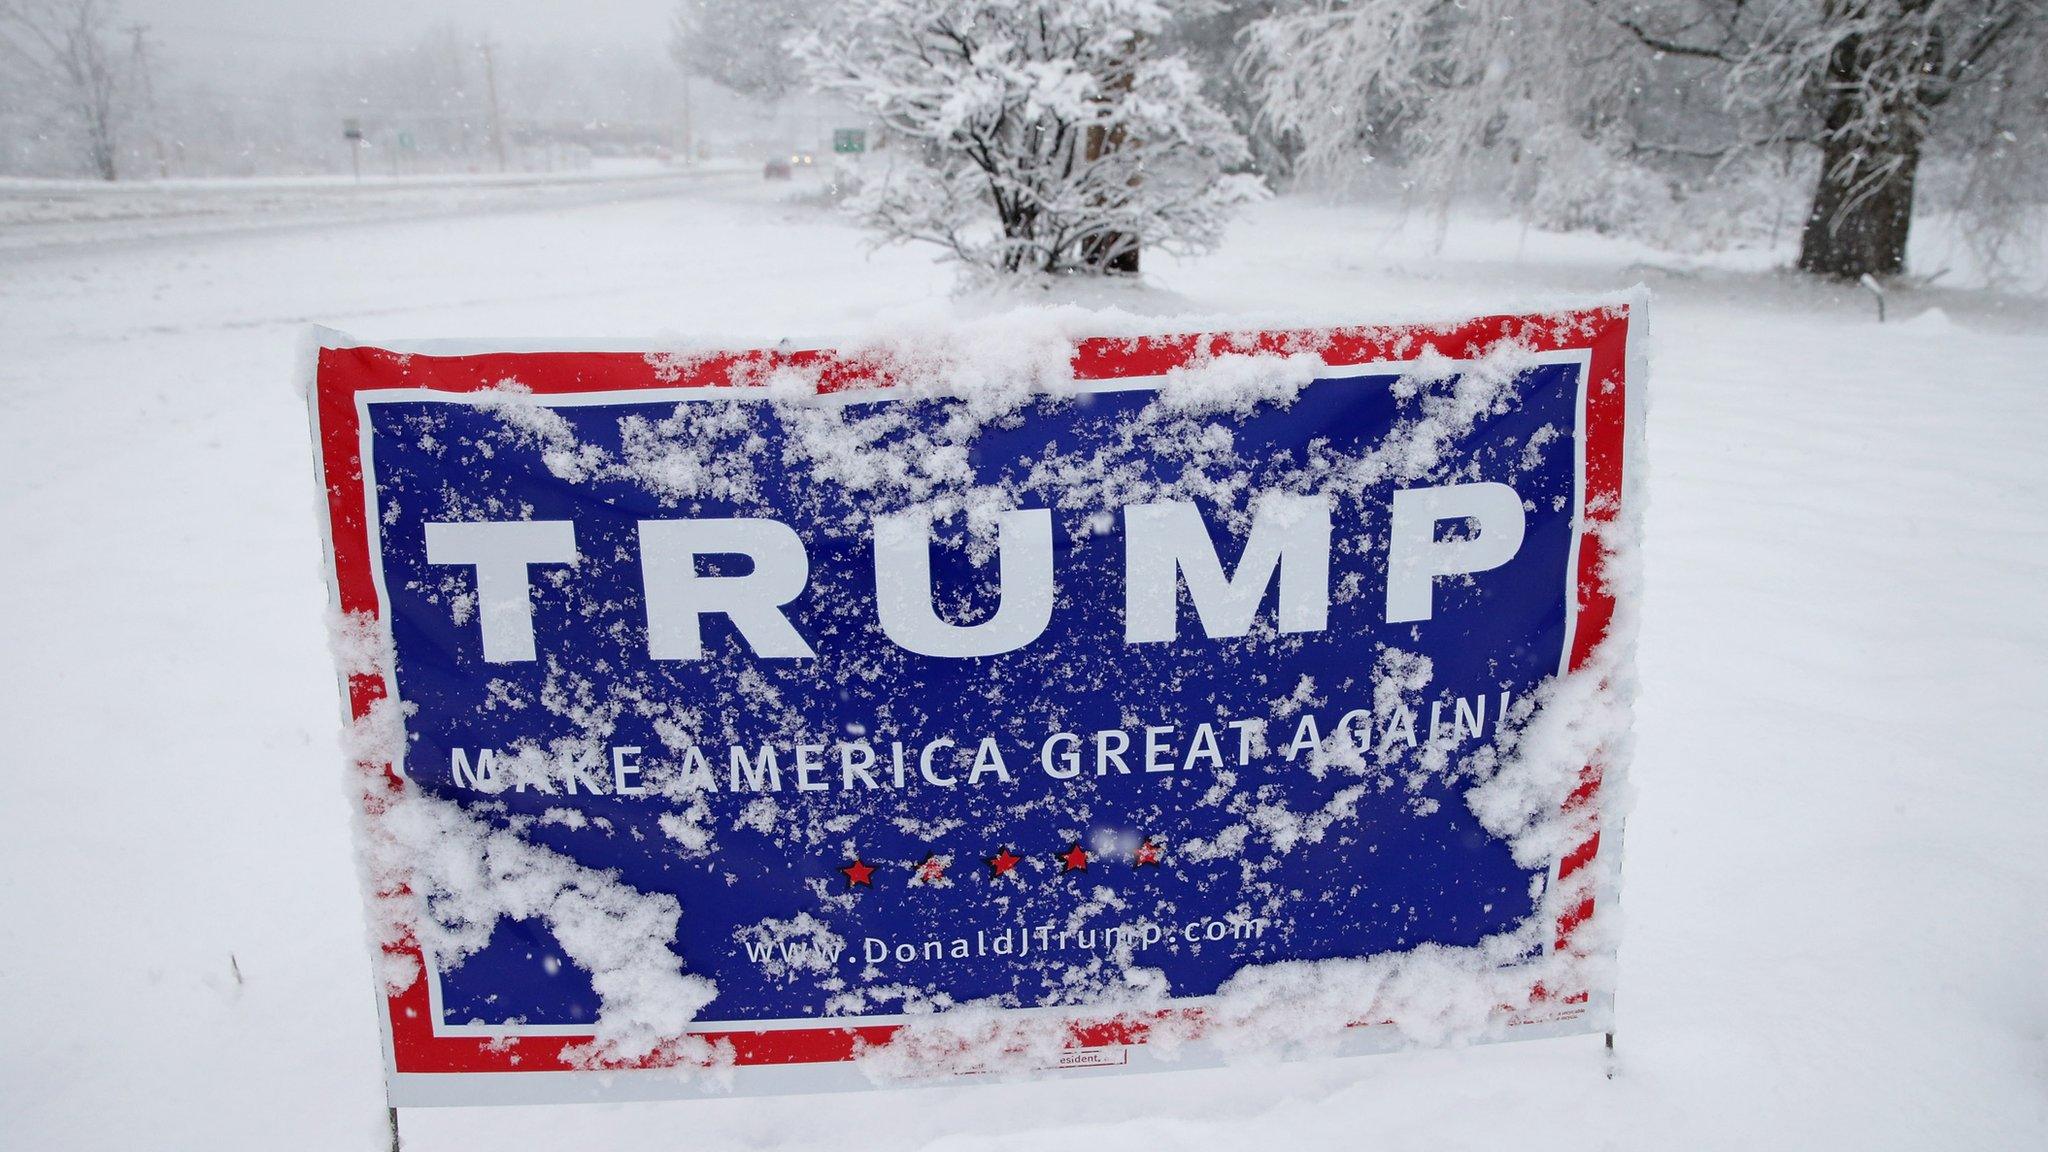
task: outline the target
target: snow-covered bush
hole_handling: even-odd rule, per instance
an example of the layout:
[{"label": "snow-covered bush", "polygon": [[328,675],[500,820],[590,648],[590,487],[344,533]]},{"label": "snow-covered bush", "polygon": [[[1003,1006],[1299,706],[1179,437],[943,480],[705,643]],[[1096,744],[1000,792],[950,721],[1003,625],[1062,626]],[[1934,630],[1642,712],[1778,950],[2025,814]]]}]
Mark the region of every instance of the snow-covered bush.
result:
[{"label": "snow-covered bush", "polygon": [[1522,162],[1508,166],[1500,181],[1528,222],[1548,228],[1634,237],[1671,251],[1700,252],[1742,245],[1774,244],[1797,231],[1801,219],[1796,202],[1802,188],[1812,188],[1811,164],[1787,163],[1784,156],[1749,151],[1712,161],[1679,162],[1635,154],[1611,141],[1590,140],[1563,124],[1539,130],[1526,142]]},{"label": "snow-covered bush", "polygon": [[848,204],[887,241],[930,241],[971,267],[1001,275],[1135,272],[1141,247],[1199,251],[1218,240],[1230,210],[1260,193],[1257,178],[1229,173],[1248,160],[1244,141],[1225,115],[1200,94],[1201,80],[1183,59],[1159,47],[1172,12],[1156,0],[850,0],[835,7],[829,24],[796,45],[813,86],[864,110],[881,125],[887,146],[870,155],[862,186]]}]

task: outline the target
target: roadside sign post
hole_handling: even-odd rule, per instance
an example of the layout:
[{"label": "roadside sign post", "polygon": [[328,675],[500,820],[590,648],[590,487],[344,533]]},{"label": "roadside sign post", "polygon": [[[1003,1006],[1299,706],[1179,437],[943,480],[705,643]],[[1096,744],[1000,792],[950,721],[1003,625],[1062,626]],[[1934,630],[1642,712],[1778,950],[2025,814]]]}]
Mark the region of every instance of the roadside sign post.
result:
[{"label": "roadside sign post", "polygon": [[859,128],[838,128],[833,130],[833,151],[837,154],[860,154],[866,152],[866,130]]},{"label": "roadside sign post", "polygon": [[344,138],[350,143],[353,179],[359,184],[361,178],[360,155],[364,135],[359,118],[344,118],[343,129]]},{"label": "roadside sign post", "polygon": [[[882,1079],[992,1072],[1079,1075],[1203,1065],[1277,1032],[1329,1035],[1337,1052],[1385,1051],[1416,1043],[1407,1012],[1476,1040],[1611,1033],[1610,945],[1595,914],[1614,900],[1620,827],[1603,815],[1625,745],[1631,610],[1640,299],[1572,310],[1421,325],[1200,333],[930,334],[888,345],[669,352],[654,344],[579,350],[446,342],[379,348],[320,332],[310,370],[342,670],[381,963],[387,1084],[393,1106],[594,1100],[854,1088]],[[1470,993],[1422,1009],[1383,990],[1461,983]]]}]

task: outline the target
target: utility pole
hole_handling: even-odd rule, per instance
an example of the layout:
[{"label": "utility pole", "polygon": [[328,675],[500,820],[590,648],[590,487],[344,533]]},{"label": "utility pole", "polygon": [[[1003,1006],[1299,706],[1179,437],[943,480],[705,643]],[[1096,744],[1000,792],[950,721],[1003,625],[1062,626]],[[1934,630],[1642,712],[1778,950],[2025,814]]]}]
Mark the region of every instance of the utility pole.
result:
[{"label": "utility pole", "polygon": [[128,28],[132,36],[132,61],[141,85],[148,131],[160,178],[168,178],[168,166],[166,153],[157,122],[157,110],[146,42],[147,24],[135,23]]},{"label": "utility pole", "polygon": [[483,59],[489,104],[491,142],[495,154],[498,171],[503,174],[507,168],[506,151],[499,100],[495,76],[493,45],[487,39],[479,44]]}]

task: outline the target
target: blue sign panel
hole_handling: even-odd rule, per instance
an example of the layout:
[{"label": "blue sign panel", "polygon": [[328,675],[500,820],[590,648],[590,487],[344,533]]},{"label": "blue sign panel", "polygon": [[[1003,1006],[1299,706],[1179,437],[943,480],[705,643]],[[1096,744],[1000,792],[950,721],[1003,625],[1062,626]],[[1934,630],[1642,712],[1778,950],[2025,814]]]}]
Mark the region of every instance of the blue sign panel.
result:
[{"label": "blue sign panel", "polygon": [[[1456,376],[1416,390],[1389,369],[1315,379],[1283,400],[1158,418],[1159,392],[1131,385],[1027,400],[965,439],[942,434],[968,416],[966,400],[924,394],[793,405],[743,390],[510,397],[369,394],[363,407],[363,476],[408,738],[402,771],[417,786],[559,855],[681,904],[681,967],[717,985],[703,1020],[737,1023],[870,1017],[976,1001],[1023,1007],[1082,1004],[1145,969],[1174,997],[1206,997],[1246,965],[1470,945],[1530,918],[1548,883],[1475,820],[1451,764],[1494,740],[1504,722],[1567,659],[1581,491],[1584,358],[1546,357],[1522,365],[1495,402],[1430,440],[1422,406],[1457,390]],[[599,1005],[588,975],[538,921],[503,921],[480,952],[435,966],[445,1022],[587,1029]]]}]

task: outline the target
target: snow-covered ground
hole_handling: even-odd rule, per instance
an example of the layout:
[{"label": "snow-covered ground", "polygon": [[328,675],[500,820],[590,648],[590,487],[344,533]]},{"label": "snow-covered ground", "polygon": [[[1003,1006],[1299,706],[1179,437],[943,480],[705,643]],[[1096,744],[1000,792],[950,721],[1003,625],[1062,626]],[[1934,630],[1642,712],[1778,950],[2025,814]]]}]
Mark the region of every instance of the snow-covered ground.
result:
[{"label": "snow-covered ground", "polygon": [[[1625,888],[1618,1075],[1605,1079],[1596,1039],[1155,1076],[795,1099],[407,1113],[408,1148],[1070,1149],[1087,1147],[2038,1148],[2048,1114],[2048,740],[2036,710],[2048,691],[2048,306],[2040,297],[1931,289],[1895,294],[1881,326],[1868,296],[1769,272],[1767,256],[1684,262],[1613,241],[1456,220],[1441,254],[1389,212],[1284,198],[1253,210],[1217,255],[1148,262],[1148,288],[1100,293],[1100,302],[1147,313],[1321,320],[1460,313],[1646,281],[1654,289],[1648,588]],[[411,220],[328,212],[332,190],[265,189],[279,203],[261,216],[183,188],[211,222],[9,218],[0,231],[0,565],[7,754],[0,761],[0,1144],[9,1148],[372,1149],[384,1139],[376,1027],[348,829],[305,418],[291,383],[299,328],[315,320],[368,336],[811,336],[996,306],[949,299],[951,275],[918,250],[882,250],[783,187],[687,178],[576,194],[424,194]]]}]

